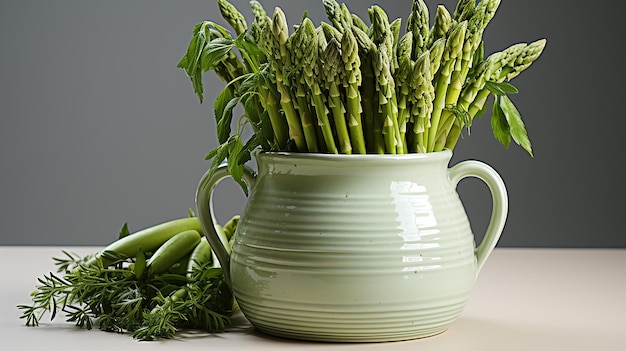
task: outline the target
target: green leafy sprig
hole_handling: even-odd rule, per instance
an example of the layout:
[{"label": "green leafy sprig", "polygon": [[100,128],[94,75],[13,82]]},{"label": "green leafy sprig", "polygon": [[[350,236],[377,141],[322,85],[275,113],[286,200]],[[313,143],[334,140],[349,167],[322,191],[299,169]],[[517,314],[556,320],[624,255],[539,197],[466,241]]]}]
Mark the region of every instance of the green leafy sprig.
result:
[{"label": "green leafy sprig", "polygon": [[[174,337],[180,329],[193,329],[211,332],[223,331],[229,322],[233,307],[233,298],[223,279],[221,269],[209,261],[197,264],[188,272],[188,263],[184,261],[174,264],[165,272],[151,275],[146,267],[147,260],[152,253],[139,251],[133,258],[107,251],[100,253],[111,263],[105,267],[100,264],[88,264],[93,255],[82,257],[63,251],[64,257],[53,258],[58,271],[38,278],[38,285],[32,295],[32,305],[18,305],[27,326],[38,326],[45,313],[50,313],[50,320],[54,320],[59,314],[64,314],[66,321],[86,329],[98,328],[105,331],[130,334],[137,340],[151,340]],[[237,222],[228,228],[231,236]],[[120,234],[128,233],[126,224]]]}]

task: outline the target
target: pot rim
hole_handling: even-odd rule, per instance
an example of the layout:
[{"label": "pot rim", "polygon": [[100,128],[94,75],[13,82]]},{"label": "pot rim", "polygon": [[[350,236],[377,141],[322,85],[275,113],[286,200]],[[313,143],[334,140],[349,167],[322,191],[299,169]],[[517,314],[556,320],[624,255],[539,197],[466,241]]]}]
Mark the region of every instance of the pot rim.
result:
[{"label": "pot rim", "polygon": [[338,154],[311,152],[298,152],[276,151],[266,151],[261,149],[257,149],[252,153],[255,158],[260,157],[271,157],[314,160],[318,159],[333,160],[368,160],[377,159],[396,160],[433,159],[450,159],[453,153],[451,149],[445,149],[442,151],[422,153],[394,154]]}]

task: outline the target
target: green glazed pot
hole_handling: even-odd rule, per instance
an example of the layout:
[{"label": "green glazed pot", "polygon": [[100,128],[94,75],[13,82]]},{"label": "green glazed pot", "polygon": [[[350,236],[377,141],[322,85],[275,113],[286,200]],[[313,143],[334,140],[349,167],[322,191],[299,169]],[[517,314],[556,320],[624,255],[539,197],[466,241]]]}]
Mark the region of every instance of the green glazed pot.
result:
[{"label": "green glazed pot", "polygon": [[[224,270],[225,276],[244,315],[260,331],[282,337],[322,341],[355,342],[397,341],[431,336],[445,331],[463,310],[481,268],[498,241],[506,221],[508,202],[505,185],[495,170],[480,161],[463,161],[449,168],[452,151],[403,155],[339,155],[300,153],[259,153],[255,155],[258,173],[247,168],[243,178],[249,189],[249,197],[238,226],[231,253],[214,229],[215,219],[211,209],[212,192],[217,183],[229,175],[225,165],[210,177],[206,173],[199,184],[196,196],[197,210],[204,231]],[[456,191],[457,182],[466,177],[477,177],[486,183],[492,194],[492,216],[484,237],[477,248],[466,213]]]}]

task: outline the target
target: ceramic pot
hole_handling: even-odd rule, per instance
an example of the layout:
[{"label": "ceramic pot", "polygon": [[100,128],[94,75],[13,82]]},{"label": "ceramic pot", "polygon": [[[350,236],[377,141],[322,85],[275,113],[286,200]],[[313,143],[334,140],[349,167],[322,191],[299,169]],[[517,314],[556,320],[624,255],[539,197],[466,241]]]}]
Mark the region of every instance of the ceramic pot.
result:
[{"label": "ceramic pot", "polygon": [[[501,235],[507,217],[508,203],[505,185],[494,169],[480,161],[463,161],[449,168],[452,151],[403,155],[343,155],[261,152],[255,155],[258,173],[246,167],[244,180],[249,189],[249,196],[235,235],[231,251],[214,229],[215,220],[212,210],[212,192],[217,183],[230,175],[225,165],[212,175],[205,174],[199,184],[196,196],[197,210],[204,231],[224,270],[225,276],[244,315],[260,331],[278,336],[307,340],[353,342],[394,341],[431,336],[445,331],[463,310],[479,272]],[[466,213],[456,191],[457,183],[465,177],[477,177],[486,183],[492,194],[492,214],[485,236],[477,247]]]}]

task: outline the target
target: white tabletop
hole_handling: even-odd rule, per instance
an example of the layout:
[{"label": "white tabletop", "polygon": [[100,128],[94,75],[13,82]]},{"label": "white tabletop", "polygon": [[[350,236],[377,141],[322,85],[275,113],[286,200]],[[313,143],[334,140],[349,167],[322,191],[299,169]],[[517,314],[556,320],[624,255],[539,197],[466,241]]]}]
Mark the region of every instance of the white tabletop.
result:
[{"label": "white tabletop", "polygon": [[30,292],[34,290],[37,278],[54,270],[53,257],[61,257],[61,249],[83,255],[97,251],[95,247],[0,247],[0,263],[4,273],[0,280],[0,338],[3,350],[104,350],[111,351],[118,347],[127,350],[146,349],[206,350],[387,350],[454,351],[458,350],[537,351],[584,350],[595,351],[626,350],[626,249],[526,249],[496,248],[483,269],[470,299],[462,315],[446,332],[433,337],[403,342],[360,344],[313,343],[281,339],[264,335],[258,332],[240,315],[235,317],[233,328],[227,332],[216,334],[195,333],[182,335],[173,340],[138,342],[128,335],[109,333],[98,330],[82,330],[58,317],[51,323],[46,315],[39,327],[25,327],[16,304],[30,304]]}]

